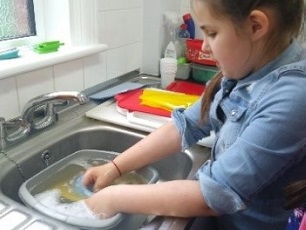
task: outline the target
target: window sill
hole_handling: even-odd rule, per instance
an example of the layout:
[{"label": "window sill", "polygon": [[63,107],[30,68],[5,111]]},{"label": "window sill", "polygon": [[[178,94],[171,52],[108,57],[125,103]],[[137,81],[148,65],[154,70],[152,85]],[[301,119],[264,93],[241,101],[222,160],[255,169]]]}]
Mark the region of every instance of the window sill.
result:
[{"label": "window sill", "polygon": [[92,45],[82,46],[67,47],[63,47],[59,49],[59,51],[51,53],[45,54],[39,54],[30,50],[27,48],[21,48],[19,53],[21,54],[19,58],[4,60],[0,60],[0,79],[6,78],[27,72],[46,67],[72,60],[92,55],[105,51],[107,49],[107,45],[103,44],[96,44]]}]

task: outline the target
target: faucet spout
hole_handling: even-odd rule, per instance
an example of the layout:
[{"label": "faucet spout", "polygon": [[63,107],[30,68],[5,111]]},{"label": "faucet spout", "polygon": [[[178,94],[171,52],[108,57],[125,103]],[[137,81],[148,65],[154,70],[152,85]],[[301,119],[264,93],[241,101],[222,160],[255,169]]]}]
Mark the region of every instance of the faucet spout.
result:
[{"label": "faucet spout", "polygon": [[[41,129],[50,125],[55,122],[56,118],[54,110],[54,107],[58,105],[67,105],[69,101],[76,101],[80,104],[85,104],[88,100],[85,94],[80,92],[72,91],[63,91],[59,92],[53,92],[35,97],[26,103],[21,114],[21,119],[25,122],[32,124],[32,128],[37,129]],[[35,125],[34,119],[35,119],[34,113],[39,109],[43,109],[45,112],[45,117],[39,122]]]}]

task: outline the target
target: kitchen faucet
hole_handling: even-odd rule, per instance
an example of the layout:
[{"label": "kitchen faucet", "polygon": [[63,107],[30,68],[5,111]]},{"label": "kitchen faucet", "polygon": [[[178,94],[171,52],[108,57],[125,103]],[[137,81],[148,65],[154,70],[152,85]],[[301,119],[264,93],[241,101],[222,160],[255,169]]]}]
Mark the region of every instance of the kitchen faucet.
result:
[{"label": "kitchen faucet", "polygon": [[[27,102],[24,107],[21,114],[21,119],[25,122],[31,124],[31,128],[37,130],[44,128],[50,125],[56,121],[56,114],[53,107],[60,105],[67,105],[69,101],[73,100],[79,102],[79,104],[85,104],[87,101],[87,97],[83,94],[79,92],[71,91],[63,91],[61,92],[53,92],[36,97]],[[35,112],[41,111],[42,109],[45,113],[43,118],[37,121],[35,119]]]},{"label": "kitchen faucet", "polygon": [[[62,91],[58,92],[53,92],[45,94],[35,97],[27,102],[24,107],[21,114],[20,118],[14,119],[7,121],[2,117],[0,117],[0,151],[4,150],[7,147],[8,143],[13,143],[27,136],[32,132],[45,128],[55,123],[57,119],[55,109],[56,106],[65,106],[69,104],[69,101],[76,101],[80,104],[85,104],[88,100],[85,94],[79,92],[73,91]],[[10,133],[8,129],[14,130]]]}]

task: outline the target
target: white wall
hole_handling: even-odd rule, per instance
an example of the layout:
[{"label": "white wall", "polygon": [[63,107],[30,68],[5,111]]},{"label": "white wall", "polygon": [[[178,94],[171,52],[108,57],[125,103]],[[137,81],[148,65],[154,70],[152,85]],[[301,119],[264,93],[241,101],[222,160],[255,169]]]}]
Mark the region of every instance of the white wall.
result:
[{"label": "white wall", "polygon": [[[154,4],[155,1],[167,8],[171,10],[171,3],[175,10],[185,11],[188,5],[186,7],[186,0],[180,0],[182,4],[175,0],[79,0],[44,0],[50,17],[58,17],[50,22],[45,22],[48,30],[47,36],[51,39],[57,38],[54,33],[50,33],[51,28],[59,31],[55,33],[62,39],[70,38],[66,31],[73,32],[72,43],[77,44],[85,44],[96,41],[109,45],[109,49],[105,52],[95,55],[51,66],[0,80],[0,117],[5,117],[6,120],[19,116],[24,104],[33,97],[52,91],[67,90],[76,90],[80,91],[92,86],[121,75],[133,70],[140,68],[142,63],[142,55],[144,35],[144,19],[150,22],[149,16],[144,14],[144,3],[149,1]],[[74,7],[78,8],[79,12],[69,16],[67,9],[58,11],[63,13],[60,17],[52,11],[57,9],[50,5],[54,1],[58,7],[61,1],[66,5],[69,1],[74,3]],[[67,29],[67,23],[74,19],[71,29]],[[153,12],[160,16],[163,12]],[[160,8],[161,11],[166,8]],[[64,13],[66,18],[62,17]],[[160,31],[161,27],[156,30]],[[154,25],[159,27],[162,25]]]},{"label": "white wall", "polygon": [[98,26],[99,42],[107,44],[110,49],[106,52],[107,64],[107,78],[110,79],[139,68],[140,67],[141,59],[143,35],[143,0],[98,0]]},{"label": "white wall", "polygon": [[171,36],[169,30],[169,28],[166,24],[167,19],[166,15],[176,15],[179,23],[183,23],[182,15],[190,12],[190,6],[189,8],[190,0],[155,0],[153,1],[144,1],[144,35],[142,59],[141,72],[148,74],[155,75],[160,75],[159,66],[159,62],[160,58],[164,56],[164,51],[167,45],[171,40]]}]

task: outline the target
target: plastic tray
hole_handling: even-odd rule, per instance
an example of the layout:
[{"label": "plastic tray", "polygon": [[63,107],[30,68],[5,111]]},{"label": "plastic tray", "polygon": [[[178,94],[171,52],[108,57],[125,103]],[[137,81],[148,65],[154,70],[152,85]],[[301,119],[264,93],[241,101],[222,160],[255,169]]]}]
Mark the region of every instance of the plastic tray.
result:
[{"label": "plastic tray", "polygon": [[208,66],[192,63],[191,68],[191,75],[193,79],[199,82],[207,83],[218,71],[218,70],[216,67]]},{"label": "plastic tray", "polygon": [[[146,218],[146,215],[136,215],[119,213],[113,217],[106,219],[91,220],[65,215],[47,207],[38,201],[35,197],[36,194],[49,189],[54,182],[61,179],[63,175],[67,176],[72,171],[66,172],[73,165],[77,169],[75,173],[79,173],[81,169],[85,171],[84,162],[91,165],[102,164],[106,163],[114,159],[119,153],[96,150],[80,150],[66,157],[37,174],[23,183],[19,190],[19,196],[26,205],[40,212],[60,221],[67,223],[82,229],[136,229],[142,225]],[[145,167],[136,171],[136,172],[146,179],[147,183],[155,183],[158,179],[158,173],[153,167]]]},{"label": "plastic tray", "polygon": [[186,42],[187,49],[186,50],[186,57],[188,61],[199,64],[214,66],[216,66],[216,62],[210,58],[208,54],[202,51],[202,46],[204,41],[199,39],[187,39]]}]

